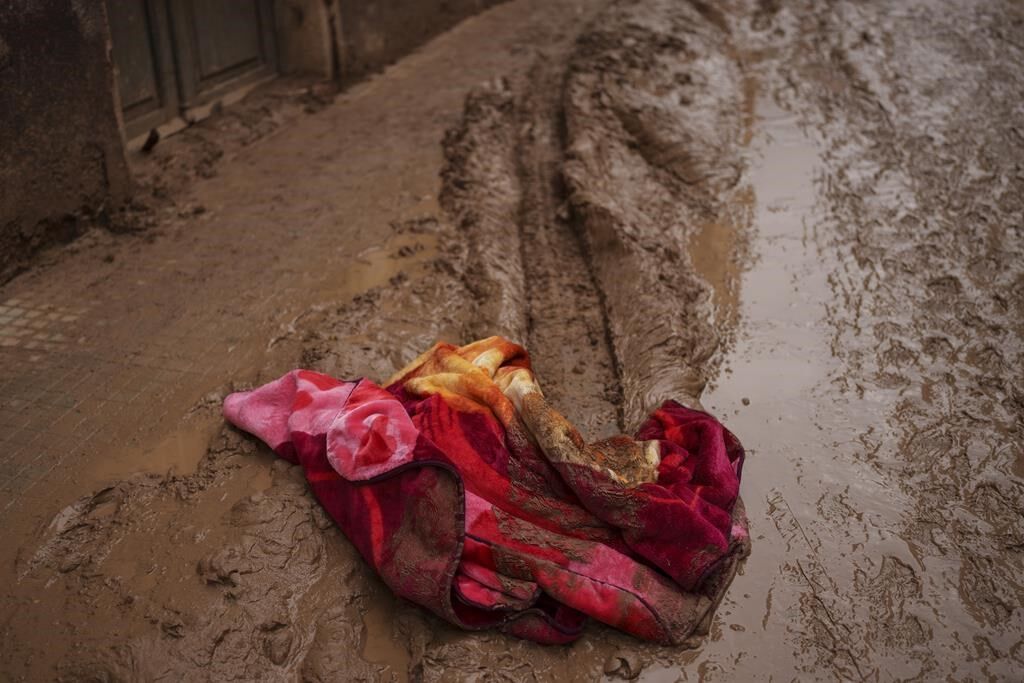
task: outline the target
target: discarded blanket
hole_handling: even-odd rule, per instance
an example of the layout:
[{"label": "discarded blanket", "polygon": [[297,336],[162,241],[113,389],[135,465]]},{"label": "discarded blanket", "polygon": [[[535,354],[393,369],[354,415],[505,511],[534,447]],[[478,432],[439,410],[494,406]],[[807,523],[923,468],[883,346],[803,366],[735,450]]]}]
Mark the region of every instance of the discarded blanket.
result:
[{"label": "discarded blanket", "polygon": [[744,453],[739,441],[713,417],[669,400],[654,412],[632,438],[620,436],[590,444],[543,398],[524,348],[494,336],[460,348],[440,342],[399,372],[382,388],[367,379],[343,382],[313,371],[297,370],[256,390],[229,395],[223,411],[230,422],[264,440],[280,456],[303,467],[314,494],[349,539],[394,592],[465,628],[501,627],[514,635],[544,643],[567,643],[578,637],[588,616],[644,639],[676,644],[703,632],[750,543],[738,490]]}]

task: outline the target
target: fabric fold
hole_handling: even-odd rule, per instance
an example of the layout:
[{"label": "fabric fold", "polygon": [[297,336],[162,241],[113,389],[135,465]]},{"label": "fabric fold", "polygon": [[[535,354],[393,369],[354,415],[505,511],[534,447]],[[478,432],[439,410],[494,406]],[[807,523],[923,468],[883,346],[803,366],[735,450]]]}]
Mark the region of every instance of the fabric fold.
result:
[{"label": "fabric fold", "polygon": [[588,616],[641,638],[679,644],[703,630],[750,544],[738,494],[744,452],[739,441],[713,417],[670,401],[659,407],[632,437],[620,436],[590,444],[544,399],[524,348],[496,336],[461,347],[439,343],[397,373],[384,389],[365,379],[346,382],[301,369],[252,391],[233,394],[224,401],[225,418],[267,443],[278,455],[302,466],[314,494],[357,549],[394,592],[467,629],[499,627],[512,634],[545,643],[567,643],[579,636]]}]

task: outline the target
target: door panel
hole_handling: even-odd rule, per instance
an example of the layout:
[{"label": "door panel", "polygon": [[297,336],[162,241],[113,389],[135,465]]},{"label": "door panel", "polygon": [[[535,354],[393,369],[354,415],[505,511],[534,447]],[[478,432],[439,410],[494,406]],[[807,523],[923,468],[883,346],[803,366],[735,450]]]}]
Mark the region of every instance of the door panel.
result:
[{"label": "door panel", "polygon": [[133,137],[173,117],[177,112],[178,101],[165,2],[161,0],[109,0],[108,5],[108,18],[111,34],[113,59],[117,69],[117,80],[127,137]]},{"label": "door panel", "polygon": [[218,76],[230,70],[240,68],[262,59],[259,31],[259,14],[255,2],[239,2],[221,1],[197,3],[193,0],[190,4],[196,27],[202,26],[203,30],[196,30],[194,37],[196,44],[197,70],[200,79],[205,81]]},{"label": "door panel", "polygon": [[272,73],[275,66],[273,43],[273,26],[270,0],[172,0],[171,6],[177,44],[177,56],[179,80],[179,92],[184,106],[195,106],[214,99],[225,91],[228,82],[234,87],[247,80],[252,80]]},{"label": "door panel", "polygon": [[106,0],[115,63],[127,137],[131,138],[172,119],[186,109],[207,103],[244,84],[273,74],[276,68],[271,0]]},{"label": "door panel", "polygon": [[150,27],[144,0],[123,0],[119,5],[119,12],[111,13],[109,20],[113,46],[113,56],[118,68],[118,80],[122,105],[126,113],[155,104],[159,106],[159,98],[156,69],[149,38]]}]

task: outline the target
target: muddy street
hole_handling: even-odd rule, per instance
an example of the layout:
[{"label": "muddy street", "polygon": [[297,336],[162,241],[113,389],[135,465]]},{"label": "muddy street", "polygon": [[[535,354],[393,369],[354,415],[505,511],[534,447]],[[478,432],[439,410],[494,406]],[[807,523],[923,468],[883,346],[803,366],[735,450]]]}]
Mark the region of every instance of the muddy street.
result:
[{"label": "muddy street", "polygon": [[[96,228],[0,287],[0,519],[3,525],[0,678],[7,680],[348,680],[445,681],[1022,680],[1024,669],[1024,7],[1010,0],[738,1],[512,0],[481,11],[381,72],[300,113],[279,104],[280,83],[133,158],[144,228],[125,233]],[[741,489],[753,547],[703,634],[678,647],[649,644],[595,622],[570,646],[542,646],[495,631],[466,632],[391,594],[311,496],[302,471],[222,420],[222,398],[302,366],[338,377],[384,380],[438,340],[462,343],[501,334],[529,348],[545,396],[592,440],[632,431],[665,398],[712,412],[747,449]]]}]

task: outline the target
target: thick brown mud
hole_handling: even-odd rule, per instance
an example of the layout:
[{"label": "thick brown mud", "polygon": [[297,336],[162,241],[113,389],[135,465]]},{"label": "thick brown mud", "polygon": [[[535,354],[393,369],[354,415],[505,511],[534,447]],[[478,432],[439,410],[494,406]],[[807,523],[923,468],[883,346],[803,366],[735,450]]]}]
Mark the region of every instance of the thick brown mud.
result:
[{"label": "thick brown mud", "polygon": [[734,675],[884,680],[1017,680],[1024,669],[1022,594],[1022,482],[1014,465],[1021,451],[1021,388],[1020,227],[1024,183],[1017,166],[1022,143],[1012,110],[987,84],[1021,93],[1023,82],[1004,71],[1011,62],[1018,73],[1022,53],[999,25],[1021,26],[1020,10],[1004,5],[897,3],[816,11],[812,4],[763,4],[746,29],[747,64],[762,85],[760,136],[748,176],[757,197],[755,262],[741,280],[743,330],[707,405],[737,411],[731,422],[755,452],[745,471],[748,508],[761,523],[758,549],[734,589],[748,592],[746,635],[734,645]]},{"label": "thick brown mud", "polygon": [[710,290],[693,266],[687,246],[699,226],[719,220],[724,201],[739,179],[741,170],[738,148],[744,134],[744,94],[741,67],[733,57],[731,30],[716,11],[698,3],[652,2],[612,7],[578,43],[570,68],[565,94],[568,137],[566,172],[572,206],[588,250],[594,274],[602,292],[623,393],[624,426],[636,426],[651,407],[670,397],[696,405],[704,385],[715,370],[715,352],[722,337],[711,314]]},{"label": "thick brown mud", "polygon": [[[395,212],[387,235],[340,246],[328,261],[338,272],[315,282],[314,305],[280,321],[274,334],[238,342],[263,355],[262,365],[205,398],[156,444],[99,455],[76,475],[77,496],[12,553],[4,599],[0,667],[11,680],[678,680],[1017,680],[1024,669],[1024,461],[1022,364],[1024,177],[1020,101],[1024,101],[1024,16],[1014,3],[726,3],[645,1],[554,5],[515,69],[470,91],[460,121],[445,135],[440,202],[412,217]],[[571,647],[544,647],[491,632],[465,633],[390,595],[315,503],[297,470],[218,420],[223,392],[263,381],[279,369],[299,364],[339,376],[383,379],[439,338],[458,343],[497,332],[527,344],[547,397],[593,440],[630,427],[655,403],[671,396],[715,411],[748,447],[743,490],[755,548],[703,636],[684,649],[648,645],[594,623]]]}]

